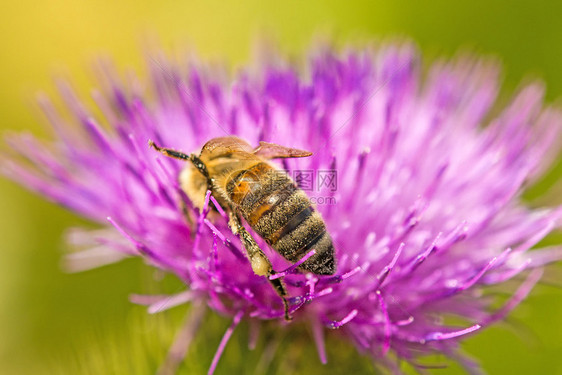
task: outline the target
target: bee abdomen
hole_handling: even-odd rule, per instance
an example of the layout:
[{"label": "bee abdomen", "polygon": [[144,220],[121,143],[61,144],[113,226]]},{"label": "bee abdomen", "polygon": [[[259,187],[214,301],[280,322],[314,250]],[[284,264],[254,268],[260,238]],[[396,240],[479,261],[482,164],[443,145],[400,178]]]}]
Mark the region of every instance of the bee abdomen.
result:
[{"label": "bee abdomen", "polygon": [[313,248],[317,253],[303,263],[299,268],[318,274],[333,274],[335,271],[334,254],[334,250],[331,238],[326,230],[325,224],[319,213],[309,206],[308,208],[293,216],[290,221],[271,236],[266,239],[272,246],[276,250],[288,260],[294,263],[301,258]]},{"label": "bee abdomen", "polygon": [[313,208],[307,195],[286,175],[264,163],[260,163],[245,171],[234,175],[227,186],[227,191],[238,206],[244,218],[253,229],[270,245],[290,262],[296,262],[312,249],[316,251],[314,255],[302,264],[299,268],[317,274],[331,274],[335,273],[334,249],[330,235],[326,231],[325,223],[318,212]]},{"label": "bee abdomen", "polygon": [[[291,262],[296,262],[310,250],[315,244],[321,240],[326,232],[325,226],[318,213],[314,212],[309,215],[306,219],[298,222],[290,222],[271,236],[265,239],[271,244],[271,246]],[[299,215],[295,215],[294,219],[299,219]]]},{"label": "bee abdomen", "polygon": [[252,209],[245,218],[252,227],[264,238],[268,238],[283,228],[298,214],[305,215],[306,211],[310,206],[310,202],[307,196],[295,186],[286,186],[285,188],[274,192],[267,196]]}]

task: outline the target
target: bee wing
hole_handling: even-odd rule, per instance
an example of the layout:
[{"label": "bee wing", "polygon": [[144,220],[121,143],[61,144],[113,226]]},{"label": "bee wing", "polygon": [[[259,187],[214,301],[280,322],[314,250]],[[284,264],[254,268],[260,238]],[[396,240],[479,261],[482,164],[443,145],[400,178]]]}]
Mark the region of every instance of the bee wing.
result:
[{"label": "bee wing", "polygon": [[209,140],[203,147],[201,151],[201,157],[205,160],[211,160],[223,157],[241,160],[254,159],[259,158],[253,154],[253,148],[246,141],[234,136],[229,136],[225,137],[219,137]]},{"label": "bee wing", "polygon": [[243,151],[248,152],[252,152],[252,147],[247,142],[242,139],[235,136],[228,136],[226,137],[220,137],[214,138],[210,140],[203,146],[202,151],[210,153],[223,153],[221,154],[233,153]]},{"label": "bee wing", "polygon": [[288,158],[307,157],[312,155],[312,153],[308,151],[287,147],[272,143],[260,141],[260,145],[253,151],[253,155],[257,155],[265,159],[284,158]]}]

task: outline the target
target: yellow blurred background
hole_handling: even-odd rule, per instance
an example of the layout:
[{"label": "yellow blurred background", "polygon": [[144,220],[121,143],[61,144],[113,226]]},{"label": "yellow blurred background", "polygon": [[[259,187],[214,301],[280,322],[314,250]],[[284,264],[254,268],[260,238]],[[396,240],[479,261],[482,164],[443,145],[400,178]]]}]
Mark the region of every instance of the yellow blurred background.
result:
[{"label": "yellow blurred background", "polygon": [[[2,131],[26,130],[44,135],[32,100],[38,90],[54,93],[52,75],[58,72],[70,76],[84,94],[93,86],[91,64],[98,55],[111,56],[120,69],[132,68],[143,74],[143,44],[154,39],[167,51],[191,48],[203,58],[238,65],[247,62],[257,41],[273,38],[285,51],[302,54],[316,37],[328,34],[339,43],[364,41],[399,36],[410,36],[421,48],[428,60],[441,55],[451,55],[461,47],[496,56],[504,63],[506,89],[514,90],[526,76],[541,77],[546,81],[549,101],[562,96],[562,3],[550,1],[434,1],[430,2],[388,1],[293,1],[275,2],[253,1],[238,2],[216,1],[74,1],[52,0],[44,2],[22,0],[3,2],[0,15],[0,114]],[[152,273],[138,259],[80,274],[64,274],[58,266],[63,247],[62,234],[69,226],[92,225],[9,182],[0,178],[0,231],[2,242],[0,253],[0,374],[87,373],[151,373],[164,354],[185,309],[170,313],[164,321],[144,316],[144,310],[127,302],[128,294],[152,291],[174,291],[178,286],[172,278],[156,288],[148,281]],[[540,286],[527,301],[512,314],[511,323],[491,328],[467,341],[463,348],[479,360],[489,374],[562,374],[562,292],[558,287]],[[190,369],[195,373],[205,372],[228,320],[213,317],[206,326],[209,333],[198,341],[199,348],[188,358],[201,364]],[[336,368],[346,369],[345,364],[322,367],[313,355],[309,359],[312,373],[332,373]],[[244,340],[235,338],[225,352],[225,363],[240,354],[236,346]],[[541,194],[560,173],[555,172],[541,185],[533,189],[533,195]],[[119,362],[135,361],[140,356],[147,366],[136,364],[120,367]],[[140,340],[157,353],[148,359]],[[462,373],[456,365],[435,373]],[[219,367],[217,374],[232,371],[225,365]],[[334,351],[331,347],[332,361],[340,361]],[[332,346],[342,345],[336,340],[330,340]]]}]

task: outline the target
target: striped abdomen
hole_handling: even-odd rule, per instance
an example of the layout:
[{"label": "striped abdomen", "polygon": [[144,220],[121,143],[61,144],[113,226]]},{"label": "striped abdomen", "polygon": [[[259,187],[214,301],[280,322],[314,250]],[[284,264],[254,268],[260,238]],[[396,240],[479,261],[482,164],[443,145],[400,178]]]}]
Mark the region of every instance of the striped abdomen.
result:
[{"label": "striped abdomen", "polygon": [[263,161],[245,170],[234,172],[229,178],[226,184],[226,190],[232,202],[236,204],[245,220],[271,246],[289,261],[295,263],[312,249],[316,250],[316,254],[303,263],[299,268],[316,274],[327,275],[335,273],[334,249],[332,240],[320,215],[312,206],[308,196],[282,171],[278,170]]}]

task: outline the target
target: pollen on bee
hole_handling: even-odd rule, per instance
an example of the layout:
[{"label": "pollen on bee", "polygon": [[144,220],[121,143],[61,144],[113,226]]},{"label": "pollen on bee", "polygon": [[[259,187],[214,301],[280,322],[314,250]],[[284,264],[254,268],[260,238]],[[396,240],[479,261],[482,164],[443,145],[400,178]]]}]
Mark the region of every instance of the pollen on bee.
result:
[{"label": "pollen on bee", "polygon": [[270,272],[270,265],[269,261],[259,254],[256,254],[250,259],[253,272],[257,275],[261,276],[265,276],[269,274]]}]

